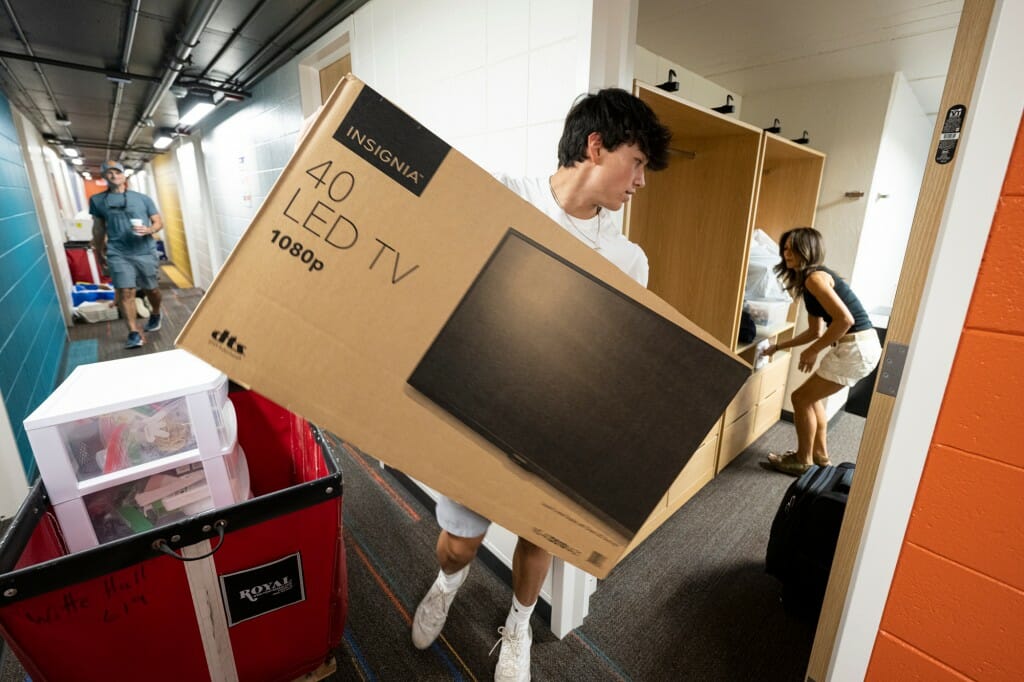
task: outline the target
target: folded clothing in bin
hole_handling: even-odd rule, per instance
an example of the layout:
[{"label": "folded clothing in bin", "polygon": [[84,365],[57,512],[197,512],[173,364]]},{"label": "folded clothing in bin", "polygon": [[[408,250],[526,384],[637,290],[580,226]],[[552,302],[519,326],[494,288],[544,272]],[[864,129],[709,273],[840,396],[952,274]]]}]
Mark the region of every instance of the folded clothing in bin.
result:
[{"label": "folded clothing in bin", "polygon": [[115,290],[111,285],[105,284],[98,284],[79,282],[74,284],[72,291],[72,305],[77,306],[85,301],[111,300],[115,300]]},{"label": "folded clothing in bin", "polygon": [[[253,393],[243,391],[230,394],[238,416],[238,442],[246,449],[255,498],[69,555],[54,520],[45,486],[38,480],[0,542],[0,631],[34,682],[106,682],[111,679],[156,682],[234,679],[244,682],[289,682],[321,667],[341,641],[347,613],[346,561],[342,533],[342,477],[325,436],[308,422]],[[174,657],[168,659],[168,633],[172,633]],[[111,654],[110,643],[123,643]]]}]

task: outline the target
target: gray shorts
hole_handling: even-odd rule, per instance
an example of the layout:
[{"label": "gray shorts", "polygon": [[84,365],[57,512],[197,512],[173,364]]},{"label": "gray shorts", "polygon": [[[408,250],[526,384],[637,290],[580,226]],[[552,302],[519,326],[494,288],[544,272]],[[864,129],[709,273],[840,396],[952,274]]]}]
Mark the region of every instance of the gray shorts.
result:
[{"label": "gray shorts", "polygon": [[438,523],[442,529],[455,536],[465,538],[473,538],[481,536],[486,533],[491,522],[484,517],[445,496],[441,495],[437,501],[435,511]]},{"label": "gray shorts", "polygon": [[115,289],[136,289],[149,290],[158,288],[158,256],[154,253],[130,255],[114,254],[108,253],[107,258],[109,272]]}]

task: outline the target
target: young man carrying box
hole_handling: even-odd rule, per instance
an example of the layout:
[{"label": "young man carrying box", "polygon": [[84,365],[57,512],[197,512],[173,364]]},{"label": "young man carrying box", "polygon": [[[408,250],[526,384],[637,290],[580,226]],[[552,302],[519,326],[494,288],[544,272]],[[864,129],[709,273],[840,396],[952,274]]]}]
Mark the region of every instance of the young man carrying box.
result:
[{"label": "young man carrying box", "polygon": [[[645,183],[645,171],[666,168],[670,134],[647,105],[622,89],[607,89],[580,99],[568,114],[558,148],[559,167],[552,176],[539,178],[513,178],[497,176],[504,184],[645,287],[648,280],[648,260],[642,249],[624,237],[608,212],[620,209]],[[490,521],[443,495],[436,506],[437,520],[442,529],[437,542],[438,576],[417,608],[412,627],[413,644],[420,649],[428,648],[440,633],[457,590],[468,575],[469,566],[484,539]],[[551,554],[530,542],[519,537],[513,559],[513,603],[504,626],[499,628],[501,649],[494,680],[529,680],[532,637],[529,621],[550,566]]]}]

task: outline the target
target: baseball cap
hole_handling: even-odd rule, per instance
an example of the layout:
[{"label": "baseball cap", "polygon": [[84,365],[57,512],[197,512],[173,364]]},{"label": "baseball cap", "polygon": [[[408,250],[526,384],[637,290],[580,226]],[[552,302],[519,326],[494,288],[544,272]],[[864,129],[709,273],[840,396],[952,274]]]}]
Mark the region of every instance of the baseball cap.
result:
[{"label": "baseball cap", "polygon": [[101,165],[101,174],[105,174],[109,170],[116,169],[124,173],[124,166],[119,162],[111,160],[105,160]]}]

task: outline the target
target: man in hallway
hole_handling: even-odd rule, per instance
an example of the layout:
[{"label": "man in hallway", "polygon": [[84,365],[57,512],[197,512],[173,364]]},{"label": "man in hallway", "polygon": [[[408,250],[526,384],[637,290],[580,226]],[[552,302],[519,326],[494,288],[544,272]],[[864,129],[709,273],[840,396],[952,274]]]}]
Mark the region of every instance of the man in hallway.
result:
[{"label": "man in hallway", "polygon": [[151,314],[143,328],[146,333],[158,331],[161,325],[161,295],[158,288],[158,255],[153,235],[162,229],[162,220],[152,199],[146,195],[128,189],[123,164],[109,160],[102,163],[101,174],[109,185],[106,191],[91,197],[89,211],[93,218],[93,247],[100,267],[108,266],[116,294],[117,303],[129,329],[125,348],[139,348],[146,342],[138,327],[136,301],[136,291],[141,290],[149,301]]}]

